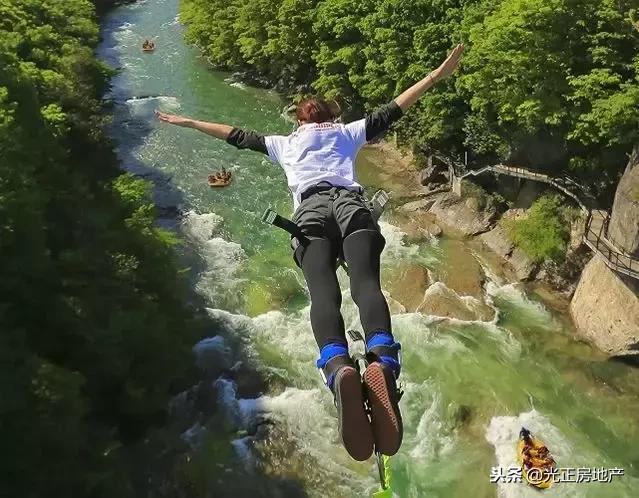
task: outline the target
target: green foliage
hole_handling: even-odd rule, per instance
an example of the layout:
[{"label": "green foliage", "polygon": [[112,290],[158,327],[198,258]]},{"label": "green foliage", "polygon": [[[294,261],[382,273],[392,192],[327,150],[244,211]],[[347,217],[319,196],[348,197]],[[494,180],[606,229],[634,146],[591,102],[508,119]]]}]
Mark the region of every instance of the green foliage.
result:
[{"label": "green foliage", "polygon": [[468,98],[472,112],[466,119],[467,143],[478,152],[494,152],[503,160],[513,160],[536,167],[572,168],[587,180],[604,179],[613,183],[623,164],[623,154],[629,150],[639,130],[637,66],[636,61],[639,38],[630,21],[628,11],[634,2],[559,0],[505,0],[489,15],[470,29],[469,37],[472,47],[464,61],[464,74],[460,79],[460,88]]},{"label": "green foliage", "polygon": [[108,84],[109,70],[94,59],[93,50],[99,35],[90,0],[0,0],[0,241],[0,435],[4,450],[0,459],[3,474],[0,486],[1,496],[134,496],[131,465],[125,465],[129,444],[145,439],[148,428],[162,419],[171,391],[178,387],[190,363],[190,347],[199,326],[186,305],[188,286],[184,276],[179,275],[172,247],[176,236],[154,226],[155,211],[147,183],[121,173],[103,130],[101,97]]},{"label": "green foliage", "polygon": [[507,221],[506,224],[507,232],[512,241],[526,253],[533,261],[540,262],[550,260],[558,262],[565,258],[567,244],[570,239],[570,223],[573,213],[562,204],[562,199],[557,195],[547,195],[538,199],[529,209],[525,218]]},{"label": "green foliage", "polygon": [[144,180],[136,178],[130,173],[126,173],[119,176],[113,183],[113,187],[122,200],[125,205],[132,209],[135,209],[147,204],[151,204],[151,192],[150,185]]},{"label": "green foliage", "polygon": [[482,211],[485,210],[500,210],[508,205],[505,198],[498,193],[488,192],[480,186],[468,180],[463,180],[461,186],[461,193],[463,197],[472,197],[476,199],[478,209]]},{"label": "green foliage", "polygon": [[376,0],[229,0],[182,0],[182,20],[188,25],[187,38],[195,42],[222,68],[256,73],[292,91],[299,85],[309,85],[328,98],[342,98],[355,114],[386,102],[437,66],[454,43],[466,41],[467,51],[457,75],[428,92],[397,126],[398,138],[405,143],[427,144],[458,155],[467,150],[477,165],[498,160],[558,173],[567,171],[601,188],[602,193],[615,183],[639,131],[639,33],[636,24],[638,0]]}]

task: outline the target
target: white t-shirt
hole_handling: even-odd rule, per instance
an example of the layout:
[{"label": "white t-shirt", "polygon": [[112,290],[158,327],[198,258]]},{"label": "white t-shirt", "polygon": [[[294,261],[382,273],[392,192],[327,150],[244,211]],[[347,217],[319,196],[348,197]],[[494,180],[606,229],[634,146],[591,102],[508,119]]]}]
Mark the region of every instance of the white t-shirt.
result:
[{"label": "white t-shirt", "polygon": [[328,182],[333,185],[356,189],[362,187],[356,180],[354,169],[355,159],[359,151],[366,142],[366,123],[364,118],[345,125],[340,123],[327,122],[323,123],[310,123],[302,125],[293,133],[287,136],[277,135],[265,136],[265,142],[269,158],[282,166],[285,172],[289,187],[293,195],[295,210],[300,205],[302,192],[322,181]]}]

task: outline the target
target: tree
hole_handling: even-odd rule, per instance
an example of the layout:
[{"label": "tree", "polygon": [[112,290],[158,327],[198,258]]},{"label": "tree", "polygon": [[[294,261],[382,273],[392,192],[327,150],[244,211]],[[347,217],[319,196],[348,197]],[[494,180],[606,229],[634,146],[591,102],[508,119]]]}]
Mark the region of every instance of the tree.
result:
[{"label": "tree", "polygon": [[2,496],[134,496],[130,469],[123,463],[130,444],[140,442],[163,417],[172,391],[179,387],[190,368],[190,348],[201,326],[188,305],[188,283],[179,275],[172,235],[154,226],[155,213],[147,184],[122,173],[104,134],[101,99],[111,73],[91,53],[99,37],[92,4],[87,0],[0,0],[0,269],[0,436],[6,445],[0,463],[5,471],[0,487]]}]

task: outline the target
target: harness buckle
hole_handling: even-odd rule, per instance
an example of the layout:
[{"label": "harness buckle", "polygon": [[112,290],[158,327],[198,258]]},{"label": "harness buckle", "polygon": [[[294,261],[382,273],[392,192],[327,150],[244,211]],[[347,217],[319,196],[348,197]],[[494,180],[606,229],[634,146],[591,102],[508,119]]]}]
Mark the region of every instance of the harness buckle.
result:
[{"label": "harness buckle", "polygon": [[275,226],[284,230],[297,239],[299,244],[307,245],[308,239],[298,225],[289,219],[281,216],[271,208],[267,208],[262,216],[262,221],[268,224]]},{"label": "harness buckle", "polygon": [[273,225],[278,215],[273,209],[269,208],[267,208],[263,214],[261,220],[265,223]]},{"label": "harness buckle", "polygon": [[378,190],[373,196],[370,201],[369,205],[375,221],[378,221],[384,211],[386,206],[390,199],[390,198],[387,192],[383,190]]}]

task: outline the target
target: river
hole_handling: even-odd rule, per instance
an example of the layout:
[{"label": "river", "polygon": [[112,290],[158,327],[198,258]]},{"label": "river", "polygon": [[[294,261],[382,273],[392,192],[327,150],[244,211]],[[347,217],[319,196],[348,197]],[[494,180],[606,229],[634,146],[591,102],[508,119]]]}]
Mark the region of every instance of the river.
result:
[{"label": "river", "polygon": [[[113,102],[114,121],[110,131],[125,169],[154,181],[163,224],[181,231],[183,258],[190,264],[195,288],[205,298],[210,314],[231,346],[253,362],[266,380],[267,392],[255,399],[241,399],[233,382],[224,379],[216,383],[227,419],[245,428],[266,417],[276,427],[257,454],[248,436],[240,430],[227,457],[236,461],[237,480],[256,462],[274,476],[297,481],[306,496],[368,496],[377,488],[375,464],[351,462],[337,441],[333,402],[313,366],[317,354],[308,319],[308,297],[301,274],[292,263],[286,235],[261,223],[261,213],[269,206],[290,215],[291,203],[282,171],[256,153],[239,151],[195,131],[158,123],[152,118],[155,109],[276,133],[289,133],[292,127],[280,115],[283,104],[276,93],[233,83],[226,74],[211,70],[196,48],[185,45],[178,17],[178,0],[150,0],[114,9],[103,21],[103,40],[98,53],[106,62],[121,69],[108,96]],[[385,213],[382,226],[388,244],[383,257],[383,283],[391,298],[395,334],[403,344],[405,441],[400,454],[392,459],[395,494],[402,497],[533,497],[539,494],[524,484],[490,483],[491,467],[514,465],[516,435],[524,425],[545,439],[561,468],[623,468],[626,475],[613,477],[611,483],[561,483],[544,492],[544,496],[633,497],[639,489],[639,420],[638,371],[607,360],[588,346],[573,339],[568,318],[551,310],[521,285],[508,282],[474,246],[453,238],[407,241],[396,212]],[[357,166],[366,183],[381,183],[379,153],[368,151]],[[226,189],[210,189],[205,182],[207,174],[222,167],[232,170],[235,182]],[[424,293],[420,281],[444,303],[441,314],[415,312]],[[357,312],[346,290],[343,308],[347,326],[357,328]],[[154,54],[141,53],[140,44],[147,37],[158,44]],[[446,318],[450,308],[463,308],[464,318]],[[208,496],[227,496],[213,491]],[[346,289],[347,278],[339,276]]]}]

